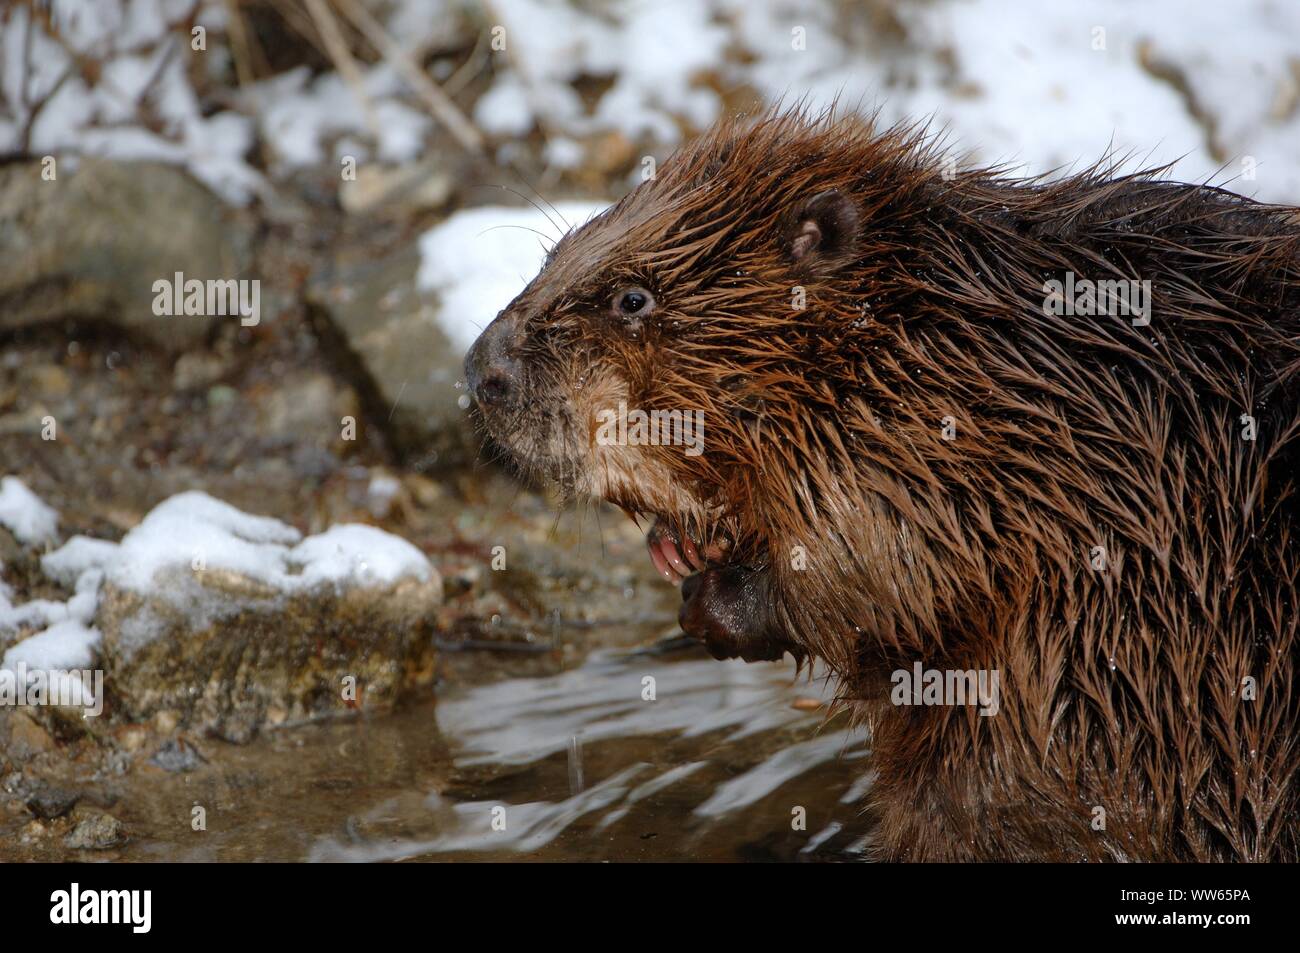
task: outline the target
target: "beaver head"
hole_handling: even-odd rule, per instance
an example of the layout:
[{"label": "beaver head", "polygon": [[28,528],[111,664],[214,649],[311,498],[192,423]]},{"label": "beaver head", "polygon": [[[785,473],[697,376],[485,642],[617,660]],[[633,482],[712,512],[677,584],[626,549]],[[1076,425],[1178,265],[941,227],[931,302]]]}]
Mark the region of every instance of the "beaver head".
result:
[{"label": "beaver head", "polygon": [[658,172],[609,209],[563,237],[550,251],[539,274],[495,319],[470,350],[465,364],[469,389],[490,434],[526,472],[549,477],[569,492],[601,497],[631,512],[659,516],[704,541],[720,531],[727,539],[743,532],[733,500],[749,498],[737,483],[753,472],[758,436],[770,411],[764,394],[818,386],[816,368],[861,314],[859,301],[864,269],[844,267],[857,259],[871,212],[863,193],[863,164],[884,156],[864,121],[812,122],[794,112],[723,123],[673,156]]}]

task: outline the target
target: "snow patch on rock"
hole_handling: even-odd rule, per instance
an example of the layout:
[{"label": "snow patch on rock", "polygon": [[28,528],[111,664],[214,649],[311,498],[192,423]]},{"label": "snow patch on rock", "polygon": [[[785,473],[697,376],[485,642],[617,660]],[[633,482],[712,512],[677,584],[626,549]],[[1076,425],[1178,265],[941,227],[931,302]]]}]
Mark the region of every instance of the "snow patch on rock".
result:
[{"label": "snow patch on rock", "polygon": [[[391,587],[408,578],[423,583],[435,577],[435,570],[423,553],[405,540],[371,526],[345,523],[304,539],[296,529],[273,518],[251,515],[199,491],[178,494],[159,504],[118,543],[78,535],[41,559],[42,571],[53,580],[76,588],[73,596],[65,602],[34,600],[14,606],[11,588],[0,581],[0,634],[34,628],[42,629],[10,647],[3,657],[3,669],[11,670],[21,661],[30,669],[75,669],[89,666],[101,635],[93,626],[102,584],[163,600],[186,609],[199,625],[241,607],[219,589],[176,585],[177,574],[193,578],[206,572],[231,573],[283,595],[309,592],[328,587],[336,591]],[[140,618],[138,637],[144,643],[161,630],[148,619]]]},{"label": "snow patch on rock", "polygon": [[178,565],[197,570],[229,570],[273,585],[284,569],[283,557],[288,545],[299,542],[299,531],[277,520],[247,514],[234,507],[196,490],[175,495],[156,506],[144,519],[124,537],[106,567],[108,580],[118,587],[142,593],[150,590],[159,571]]},{"label": "snow patch on rock", "polygon": [[74,619],[66,619],[26,639],[6,651],[0,664],[0,669],[12,671],[21,663],[26,665],[28,671],[64,671],[90,668],[94,658],[94,652],[100,641],[100,634],[96,629],[89,627]]},{"label": "snow patch on rock", "polygon": [[44,502],[16,477],[7,476],[0,480],[0,524],[8,528],[19,542],[25,545],[36,545],[55,540],[57,535],[58,513]]},{"label": "snow patch on rock", "polygon": [[[12,587],[0,579],[0,637],[35,629],[39,630],[9,646],[0,656],[0,680],[11,694],[20,672],[26,672],[28,682],[39,672],[47,673],[58,697],[74,697],[61,689],[68,680],[83,681],[80,672],[89,668],[101,635],[92,625],[102,573],[89,568],[77,581],[74,595],[66,601],[36,599],[14,606]],[[0,478],[0,524],[8,528],[18,541],[26,545],[44,544],[56,539],[59,515],[14,476]],[[93,705],[93,697],[86,689],[75,695]]]},{"label": "snow patch on rock", "polygon": [[160,577],[175,569],[197,572],[218,571],[232,572],[285,593],[314,589],[323,585],[363,587],[390,586],[405,578],[427,581],[434,570],[428,558],[409,542],[371,526],[345,523],[305,539],[292,527],[273,518],[251,515],[197,490],[175,495],[157,506],[117,544],[77,536],[42,560],[43,570],[62,582],[98,569],[117,588],[148,595],[159,587]]},{"label": "snow patch on rock", "polygon": [[432,568],[427,558],[409,542],[371,526],[362,524],[341,524],[304,540],[287,554],[287,563],[298,570],[293,586],[310,589],[327,584],[340,588],[359,582],[368,587],[391,586],[408,577],[423,582],[430,578]]}]

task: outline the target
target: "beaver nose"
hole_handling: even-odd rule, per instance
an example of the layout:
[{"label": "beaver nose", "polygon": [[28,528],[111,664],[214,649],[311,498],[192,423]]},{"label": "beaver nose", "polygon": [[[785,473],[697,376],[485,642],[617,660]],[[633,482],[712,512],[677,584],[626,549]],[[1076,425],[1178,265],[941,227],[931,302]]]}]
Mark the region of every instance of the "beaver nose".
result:
[{"label": "beaver nose", "polygon": [[465,361],[466,380],[470,395],[480,408],[496,407],[507,403],[515,396],[520,384],[521,363],[515,355],[516,322],[512,316],[502,313],[485,329],[467,353]]}]

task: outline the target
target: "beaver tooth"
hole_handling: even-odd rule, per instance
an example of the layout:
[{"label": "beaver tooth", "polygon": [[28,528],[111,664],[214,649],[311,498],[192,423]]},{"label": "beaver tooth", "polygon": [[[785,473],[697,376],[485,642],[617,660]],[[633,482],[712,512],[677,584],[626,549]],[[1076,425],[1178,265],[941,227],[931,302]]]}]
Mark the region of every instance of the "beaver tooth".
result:
[{"label": "beaver tooth", "polygon": [[682,557],[675,542],[670,538],[665,536],[661,543],[663,553],[669,563],[676,572],[683,577],[690,574],[690,568]]},{"label": "beaver tooth", "polygon": [[696,546],[690,538],[683,533],[681,543],[681,551],[690,567],[697,571],[704,571],[707,567],[706,561],[702,559]]},{"label": "beaver tooth", "polygon": [[649,542],[647,548],[656,568],[665,579],[676,586],[680,581],[680,577],[673,571],[661,549],[661,545],[656,542]]}]

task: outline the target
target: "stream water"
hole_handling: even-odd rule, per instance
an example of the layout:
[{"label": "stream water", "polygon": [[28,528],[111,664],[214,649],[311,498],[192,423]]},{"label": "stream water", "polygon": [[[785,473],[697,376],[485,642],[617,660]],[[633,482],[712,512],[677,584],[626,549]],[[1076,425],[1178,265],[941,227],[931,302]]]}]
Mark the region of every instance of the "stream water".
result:
[{"label": "stream water", "polygon": [[[125,859],[372,861],[525,860],[850,860],[864,853],[871,826],[860,805],[870,779],[865,736],[839,715],[827,721],[822,712],[831,691],[823,678],[796,674],[792,664],[721,663],[695,653],[604,649],[591,653],[580,666],[557,674],[441,688],[436,699],[385,717],[283,728],[183,774],[132,771],[119,810],[137,835],[124,852]],[[207,831],[193,832],[194,807],[204,808]]]}]

